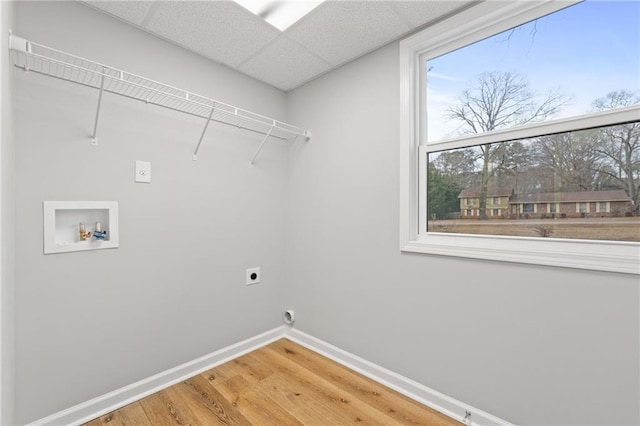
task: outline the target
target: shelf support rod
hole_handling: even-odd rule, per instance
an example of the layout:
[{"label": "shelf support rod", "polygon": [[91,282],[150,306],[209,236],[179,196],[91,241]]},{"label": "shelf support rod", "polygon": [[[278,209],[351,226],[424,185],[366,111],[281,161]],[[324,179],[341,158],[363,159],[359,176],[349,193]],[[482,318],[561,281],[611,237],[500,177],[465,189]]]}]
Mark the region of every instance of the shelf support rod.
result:
[{"label": "shelf support rod", "polygon": [[203,130],[196,147],[193,155],[192,158],[193,161],[197,161],[197,156],[199,149],[204,137],[207,130],[212,117],[214,110],[215,112],[215,107],[212,107],[209,115],[206,122]]},{"label": "shelf support rod", "polygon": [[275,121],[274,121],[272,126],[268,132],[259,146],[253,158],[250,163],[251,166],[253,166],[257,157],[262,149],[267,140],[271,134],[275,127]]},{"label": "shelf support rod", "polygon": [[97,138],[97,131],[100,113],[101,105],[102,98],[104,90],[104,83],[106,70],[103,66],[101,81],[100,89],[96,114],[93,132],[91,140],[91,145],[96,146],[98,145]]}]

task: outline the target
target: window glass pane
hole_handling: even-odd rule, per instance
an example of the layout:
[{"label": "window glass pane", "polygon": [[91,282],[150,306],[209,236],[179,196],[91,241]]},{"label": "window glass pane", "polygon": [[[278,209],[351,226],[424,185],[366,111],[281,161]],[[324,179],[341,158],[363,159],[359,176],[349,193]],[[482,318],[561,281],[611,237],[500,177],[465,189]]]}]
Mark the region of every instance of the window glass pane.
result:
[{"label": "window glass pane", "polygon": [[430,142],[457,136],[513,127],[527,123],[580,115],[590,112],[640,103],[638,89],[640,85],[640,1],[593,1],[588,0],[552,14],[433,59],[427,60],[427,137]]},{"label": "window glass pane", "polygon": [[427,223],[429,232],[499,235],[630,241],[640,241],[640,217],[637,212],[640,201],[640,122],[457,149],[428,153],[427,180]]}]

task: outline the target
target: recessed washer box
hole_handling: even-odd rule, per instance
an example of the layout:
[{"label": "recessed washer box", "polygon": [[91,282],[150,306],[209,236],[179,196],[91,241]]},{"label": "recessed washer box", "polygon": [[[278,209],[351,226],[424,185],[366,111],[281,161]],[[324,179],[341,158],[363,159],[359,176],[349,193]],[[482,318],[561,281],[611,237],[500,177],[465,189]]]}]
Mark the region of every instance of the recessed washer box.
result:
[{"label": "recessed washer box", "polygon": [[[44,253],[47,254],[100,249],[117,248],[119,244],[118,235],[118,203],[111,201],[43,201],[44,223]],[[97,222],[100,222],[102,230],[107,231],[104,239],[98,239],[94,237]],[[84,223],[87,231],[91,232],[91,236],[85,240],[80,239],[80,223]]]}]

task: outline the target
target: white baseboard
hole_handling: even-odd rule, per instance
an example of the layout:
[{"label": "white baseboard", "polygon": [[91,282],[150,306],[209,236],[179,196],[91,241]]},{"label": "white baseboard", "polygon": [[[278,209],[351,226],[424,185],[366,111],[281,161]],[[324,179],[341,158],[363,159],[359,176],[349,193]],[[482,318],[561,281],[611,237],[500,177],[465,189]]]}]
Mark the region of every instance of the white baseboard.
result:
[{"label": "white baseboard", "polygon": [[[514,426],[508,422],[427,387],[305,333],[287,326],[282,326],[245,340],[121,388],[33,422],[26,426],[80,425],[187,379],[285,337],[364,375],[452,418],[471,426],[486,426],[491,425]],[[470,417],[465,418],[466,413],[471,413]]]},{"label": "white baseboard", "polygon": [[152,376],[85,402],[53,414],[29,424],[28,426],[68,425],[79,425],[101,416],[189,378],[250,352],[284,337],[284,325],[251,338],[245,340]]},{"label": "white baseboard", "polygon": [[[487,426],[492,425],[513,426],[511,423],[441,393],[401,375],[375,364],[314,337],[288,326],[285,330],[286,338],[362,374],[367,377],[452,418],[470,426]],[[470,416],[466,417],[469,412]]]}]

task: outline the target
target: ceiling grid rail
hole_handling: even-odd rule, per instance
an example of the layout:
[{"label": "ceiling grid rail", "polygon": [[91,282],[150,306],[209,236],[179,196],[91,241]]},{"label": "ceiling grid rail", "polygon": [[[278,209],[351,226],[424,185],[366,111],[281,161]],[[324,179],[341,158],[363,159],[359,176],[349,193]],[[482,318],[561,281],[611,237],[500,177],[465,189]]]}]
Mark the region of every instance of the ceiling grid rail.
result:
[{"label": "ceiling grid rail", "polygon": [[9,47],[15,66],[24,70],[71,82],[99,90],[98,101],[93,131],[90,139],[93,146],[98,145],[97,136],[103,93],[107,92],[190,115],[206,119],[205,125],[192,156],[193,161],[197,161],[199,150],[210,122],[213,121],[260,134],[265,136],[250,163],[254,164],[266,141],[270,138],[286,141],[301,137],[308,141],[312,136],[310,131],[246,110],[130,73],[30,41],[10,33]]}]

